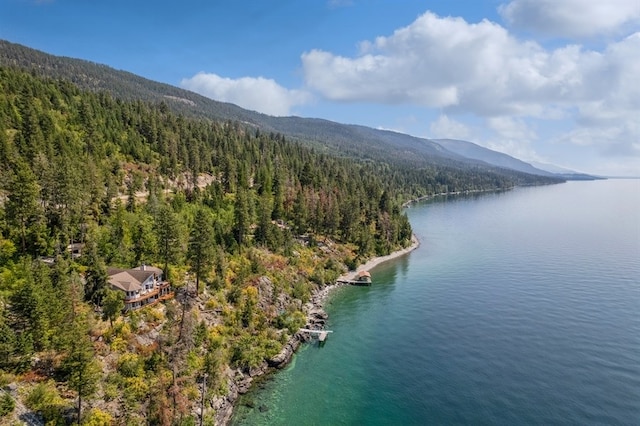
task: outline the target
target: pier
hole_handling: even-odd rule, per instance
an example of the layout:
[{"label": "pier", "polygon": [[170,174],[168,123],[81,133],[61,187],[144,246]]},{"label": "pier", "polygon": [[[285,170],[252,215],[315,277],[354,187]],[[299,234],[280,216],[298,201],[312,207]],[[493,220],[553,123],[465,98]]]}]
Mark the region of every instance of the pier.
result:
[{"label": "pier", "polygon": [[303,328],[298,331],[302,332],[306,332],[314,335],[318,338],[319,342],[323,342],[326,340],[328,333],[332,333],[334,331],[328,330],[319,330],[307,329]]},{"label": "pier", "polygon": [[337,283],[353,285],[366,286],[370,286],[372,281],[371,280],[371,274],[367,271],[361,271],[356,274],[355,279],[339,279],[336,281]]}]

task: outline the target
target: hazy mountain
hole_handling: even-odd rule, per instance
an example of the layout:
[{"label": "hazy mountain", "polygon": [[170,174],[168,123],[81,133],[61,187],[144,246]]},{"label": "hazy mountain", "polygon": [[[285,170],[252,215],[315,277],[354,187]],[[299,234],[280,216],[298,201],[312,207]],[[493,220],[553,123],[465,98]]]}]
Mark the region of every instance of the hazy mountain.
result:
[{"label": "hazy mountain", "polygon": [[506,168],[532,174],[544,176],[552,176],[554,172],[549,171],[538,168],[530,164],[510,156],[506,154],[488,149],[468,141],[449,139],[434,139],[433,141],[439,144],[448,150],[455,153],[470,159],[474,159],[485,162],[494,166]]},{"label": "hazy mountain", "polygon": [[544,170],[551,173],[558,174],[578,174],[578,172],[558,166],[551,164],[531,161],[530,164],[539,169]]},{"label": "hazy mountain", "polygon": [[596,176],[583,173],[561,167],[551,164],[536,162],[531,162],[532,165],[539,169],[547,171],[554,174],[556,176],[558,176],[568,180],[590,180],[605,179],[604,177]]},{"label": "hazy mountain", "polygon": [[433,141],[439,144],[450,151],[470,159],[474,159],[485,162],[492,165],[535,175],[556,177],[568,180],[588,180],[603,179],[603,178],[563,168],[553,165],[535,162],[529,163],[520,160],[503,153],[497,152],[467,141],[447,139],[434,139]]}]

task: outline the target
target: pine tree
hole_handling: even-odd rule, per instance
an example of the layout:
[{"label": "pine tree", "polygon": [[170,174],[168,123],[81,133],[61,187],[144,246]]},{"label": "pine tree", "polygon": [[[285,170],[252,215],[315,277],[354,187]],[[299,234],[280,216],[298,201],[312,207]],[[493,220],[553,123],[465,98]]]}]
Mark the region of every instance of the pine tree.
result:
[{"label": "pine tree", "polygon": [[213,258],[213,232],[210,219],[203,207],[200,207],[196,213],[193,225],[190,233],[189,246],[187,254],[191,270],[196,275],[196,291],[200,293],[200,279],[210,265]]},{"label": "pine tree", "polygon": [[85,300],[90,301],[98,305],[100,305],[106,289],[108,276],[107,275],[106,267],[103,260],[98,254],[97,247],[94,241],[88,240],[85,246],[85,250],[82,258],[83,262],[87,267],[85,274]]},{"label": "pine tree", "polygon": [[180,240],[177,220],[170,205],[164,203],[159,209],[154,225],[154,228],[157,238],[159,256],[164,265],[164,271],[165,277],[169,277],[169,264],[176,262],[179,249],[179,244]]},{"label": "pine tree", "polygon": [[239,187],[236,196],[234,208],[234,224],[233,231],[235,239],[239,247],[243,244],[251,222],[251,218],[249,196],[249,192],[243,188]]},{"label": "pine tree", "polygon": [[76,316],[76,320],[71,325],[69,347],[68,353],[62,364],[62,369],[66,374],[68,386],[77,393],[78,398],[77,409],[77,424],[79,425],[81,421],[83,399],[89,397],[95,393],[101,372],[100,367],[95,359],[95,355],[88,331],[88,327],[84,318]]},{"label": "pine tree", "polygon": [[35,221],[41,212],[39,201],[40,188],[37,182],[36,176],[26,162],[19,158],[15,163],[13,168],[13,172],[9,180],[8,191],[8,195],[5,207],[8,221],[19,230],[22,252],[23,254],[27,252],[27,235],[30,224]]}]

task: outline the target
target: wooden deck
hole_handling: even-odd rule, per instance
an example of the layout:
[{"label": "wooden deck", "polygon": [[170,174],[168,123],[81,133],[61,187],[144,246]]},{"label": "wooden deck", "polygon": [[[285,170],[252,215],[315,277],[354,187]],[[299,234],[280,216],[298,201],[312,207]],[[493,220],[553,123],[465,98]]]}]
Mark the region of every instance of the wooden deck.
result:
[{"label": "wooden deck", "polygon": [[318,338],[319,342],[323,342],[326,340],[328,333],[332,333],[334,331],[328,330],[315,330],[302,328],[298,331],[302,332],[306,332],[314,335]]},{"label": "wooden deck", "polygon": [[371,286],[371,281],[357,280],[342,279],[336,281],[337,283],[344,284],[360,286]]}]

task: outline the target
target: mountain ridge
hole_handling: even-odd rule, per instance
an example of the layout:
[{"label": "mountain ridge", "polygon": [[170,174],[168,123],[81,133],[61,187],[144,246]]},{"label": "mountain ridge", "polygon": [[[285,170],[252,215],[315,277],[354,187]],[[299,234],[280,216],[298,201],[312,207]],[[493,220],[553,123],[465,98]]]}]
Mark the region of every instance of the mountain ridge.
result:
[{"label": "mountain ridge", "polygon": [[[457,169],[475,168],[505,174],[514,175],[524,184],[531,179],[518,175],[522,173],[551,179],[564,180],[551,174],[539,171],[531,166],[516,168],[462,154],[432,140],[392,131],[376,129],[356,124],[344,124],[320,118],[307,118],[294,116],[276,117],[244,109],[236,105],[211,99],[185,89],[147,79],[132,73],[81,59],[57,56],[4,40],[0,40],[0,65],[24,68],[46,77],[65,79],[83,89],[94,91],[106,91],[123,100],[145,101],[157,103],[164,103],[177,113],[192,117],[226,121],[236,121],[262,132],[279,133],[306,143],[323,152],[335,155],[402,165],[416,168],[433,167],[445,167]],[[514,159],[509,164],[514,164],[520,160]]]},{"label": "mountain ridge", "polygon": [[453,139],[433,139],[433,141],[441,145],[446,149],[464,156],[482,161],[498,166],[520,171],[526,173],[535,174],[543,176],[553,176],[554,173],[537,168],[531,164],[518,159],[507,154],[489,149],[469,141]]}]

